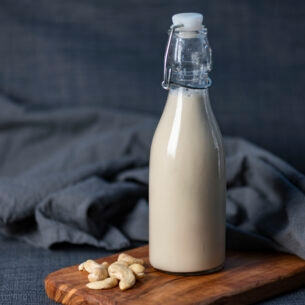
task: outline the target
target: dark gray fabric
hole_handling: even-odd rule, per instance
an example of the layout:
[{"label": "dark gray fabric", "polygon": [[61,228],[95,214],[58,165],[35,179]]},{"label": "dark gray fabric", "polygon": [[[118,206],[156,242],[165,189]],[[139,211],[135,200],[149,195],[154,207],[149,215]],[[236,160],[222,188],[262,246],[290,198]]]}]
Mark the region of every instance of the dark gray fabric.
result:
[{"label": "dark gray fabric", "polygon": [[44,289],[44,279],[50,273],[65,267],[75,265],[90,258],[95,259],[112,254],[111,252],[96,248],[83,246],[78,248],[77,246],[71,247],[63,246],[59,249],[53,251],[34,247],[27,244],[23,243],[0,236],[0,264],[2,272],[0,274],[0,305],[44,305],[59,304],[50,300],[47,296]]},{"label": "dark gray fabric", "polygon": [[227,218],[228,246],[232,248],[239,249],[243,248],[248,250],[269,249],[271,248],[296,254],[305,259],[305,228],[304,224],[305,202],[305,176],[296,170],[284,161],[264,150],[253,145],[243,140],[232,139],[226,142],[227,160]]},{"label": "dark gray fabric", "polygon": [[[41,110],[31,110],[24,106],[12,105],[0,100],[0,105],[4,114],[10,112],[10,116],[0,115],[0,145],[2,149],[2,160],[6,161],[0,169],[3,174],[0,179],[0,210],[1,232],[9,236],[14,236],[37,246],[46,247],[65,242],[76,244],[88,244],[107,249],[117,250],[128,247],[133,240],[147,241],[148,217],[147,191],[148,187],[148,167],[150,143],[157,121],[150,117],[106,111],[100,108],[69,108]],[[303,175],[275,156],[243,140],[229,138],[224,142],[227,155],[227,178],[228,192],[227,197],[228,247],[249,250],[275,249],[295,254],[305,259],[305,229],[303,224],[305,209],[305,180]],[[33,159],[38,146],[40,156]],[[13,171],[8,176],[9,171],[10,163]],[[23,160],[19,165],[14,160]]]},{"label": "dark gray fabric", "polygon": [[[58,242],[86,243],[111,249],[119,249],[129,246],[128,234],[141,240],[147,240],[147,231],[142,222],[134,221],[144,208],[143,201],[147,198],[147,183],[146,178],[150,143],[155,124],[155,120],[137,115],[115,113],[101,109],[81,107],[77,109],[50,109],[46,111],[31,110],[24,107],[10,104],[0,99],[0,106],[3,111],[0,115],[0,144],[2,156],[0,167],[0,211],[1,231],[5,234],[18,237],[34,245],[46,247]],[[117,222],[122,228],[123,233],[116,227]],[[147,225],[147,214],[143,219]],[[139,224],[142,230],[137,233]],[[143,176],[146,186],[143,185]]]}]

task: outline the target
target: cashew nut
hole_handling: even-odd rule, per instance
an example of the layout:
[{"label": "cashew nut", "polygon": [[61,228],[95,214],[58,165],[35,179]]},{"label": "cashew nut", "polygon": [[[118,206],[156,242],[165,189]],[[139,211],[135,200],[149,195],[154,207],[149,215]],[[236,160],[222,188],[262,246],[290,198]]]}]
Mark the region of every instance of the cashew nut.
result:
[{"label": "cashew nut", "polygon": [[105,261],[104,263],[103,261],[101,265],[108,269],[109,265],[109,263]]},{"label": "cashew nut", "polygon": [[144,261],[141,259],[139,259],[125,253],[121,253],[118,257],[118,262],[124,262],[128,264],[129,265],[135,264],[135,263],[137,264],[144,265]]},{"label": "cashew nut", "polygon": [[78,267],[79,272],[80,271],[83,271],[84,269],[84,263],[81,263]]},{"label": "cashew nut", "polygon": [[118,285],[118,280],[117,278],[113,278],[109,277],[103,280],[93,282],[86,284],[87,287],[91,289],[109,289],[114,287]]},{"label": "cashew nut", "polygon": [[145,267],[143,265],[136,263],[133,264],[128,267],[133,271],[133,272],[135,275],[136,279],[140,279],[144,277],[144,275]]},{"label": "cashew nut", "polygon": [[89,281],[91,282],[103,280],[107,278],[108,276],[108,270],[105,266],[101,265],[94,267],[91,273],[89,273],[88,278]]},{"label": "cashew nut", "polygon": [[79,265],[78,268],[81,271],[85,270],[89,273],[88,276],[89,283],[86,286],[91,289],[107,289],[112,288],[118,285],[118,282],[121,290],[125,290],[130,288],[134,286],[136,282],[136,279],[140,279],[144,277],[144,273],[145,269],[144,264],[144,260],[136,258],[124,253],[119,255],[118,260],[109,266],[109,262],[104,262],[100,264],[91,259],[84,262]]},{"label": "cashew nut", "polygon": [[110,277],[112,277],[116,278],[120,280],[119,285],[120,290],[125,290],[130,288],[134,286],[136,281],[135,275],[134,274],[132,270],[124,264],[122,264],[119,262],[115,262],[109,266],[108,270]]},{"label": "cashew nut", "polygon": [[92,273],[94,269],[94,268],[102,266],[93,260],[90,259],[82,263],[78,266],[78,269],[81,271],[86,270],[88,273]]}]

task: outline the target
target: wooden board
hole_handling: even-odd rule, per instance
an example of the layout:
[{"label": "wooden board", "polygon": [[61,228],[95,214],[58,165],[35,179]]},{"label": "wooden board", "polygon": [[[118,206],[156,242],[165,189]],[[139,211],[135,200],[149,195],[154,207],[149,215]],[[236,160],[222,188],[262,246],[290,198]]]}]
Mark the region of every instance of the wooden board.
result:
[{"label": "wooden board", "polygon": [[[223,270],[215,274],[196,276],[177,276],[160,272],[151,267],[148,260],[148,246],[144,246],[126,252],[136,257],[144,259],[147,267],[145,277],[137,282],[136,286],[132,290],[120,291],[118,287],[108,290],[91,290],[84,286],[88,282],[86,272],[78,272],[78,266],[73,266],[58,270],[48,275],[45,280],[45,289],[49,298],[62,304],[75,305],[79,304],[114,305],[142,304],[149,305],[193,305],[218,304],[235,305],[250,304],[305,285],[305,261],[291,255],[282,254],[246,253],[237,252],[227,253],[226,263]],[[116,260],[117,254],[96,260],[100,262],[105,261],[112,262]]]}]

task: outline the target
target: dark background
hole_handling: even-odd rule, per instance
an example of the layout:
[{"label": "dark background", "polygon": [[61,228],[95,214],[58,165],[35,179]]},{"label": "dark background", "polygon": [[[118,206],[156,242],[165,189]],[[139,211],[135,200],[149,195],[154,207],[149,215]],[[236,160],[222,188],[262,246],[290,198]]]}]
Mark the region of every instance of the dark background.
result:
[{"label": "dark background", "polygon": [[160,116],[168,93],[161,88],[164,49],[167,41],[167,30],[171,24],[171,15],[182,11],[196,11],[204,14],[204,22],[209,31],[209,38],[213,51],[214,66],[211,76],[213,83],[210,93],[213,108],[224,135],[243,137],[269,150],[283,158],[300,170],[305,172],[305,143],[304,139],[305,123],[303,118],[305,114],[305,3],[301,0],[246,1],[242,0],[230,1],[184,1],[138,0],[120,1],[80,0],[52,1],[30,0],[17,1],[1,0],[0,5],[0,93],[14,102],[37,107],[75,107],[80,104],[92,105],[129,111],[136,111]]}]

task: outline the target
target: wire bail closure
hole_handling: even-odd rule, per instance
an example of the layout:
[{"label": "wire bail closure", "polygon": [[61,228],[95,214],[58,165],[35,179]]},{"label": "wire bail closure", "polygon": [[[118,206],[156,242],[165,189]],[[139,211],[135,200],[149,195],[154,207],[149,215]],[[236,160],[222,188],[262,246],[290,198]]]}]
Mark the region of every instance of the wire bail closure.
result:
[{"label": "wire bail closure", "polygon": [[167,65],[169,49],[172,41],[172,37],[174,33],[177,28],[183,27],[182,23],[181,25],[175,25],[171,26],[171,28],[167,45],[164,57],[164,73],[163,80],[161,84],[164,89],[168,90],[170,85],[172,69],[170,67],[168,70],[168,65]]}]

